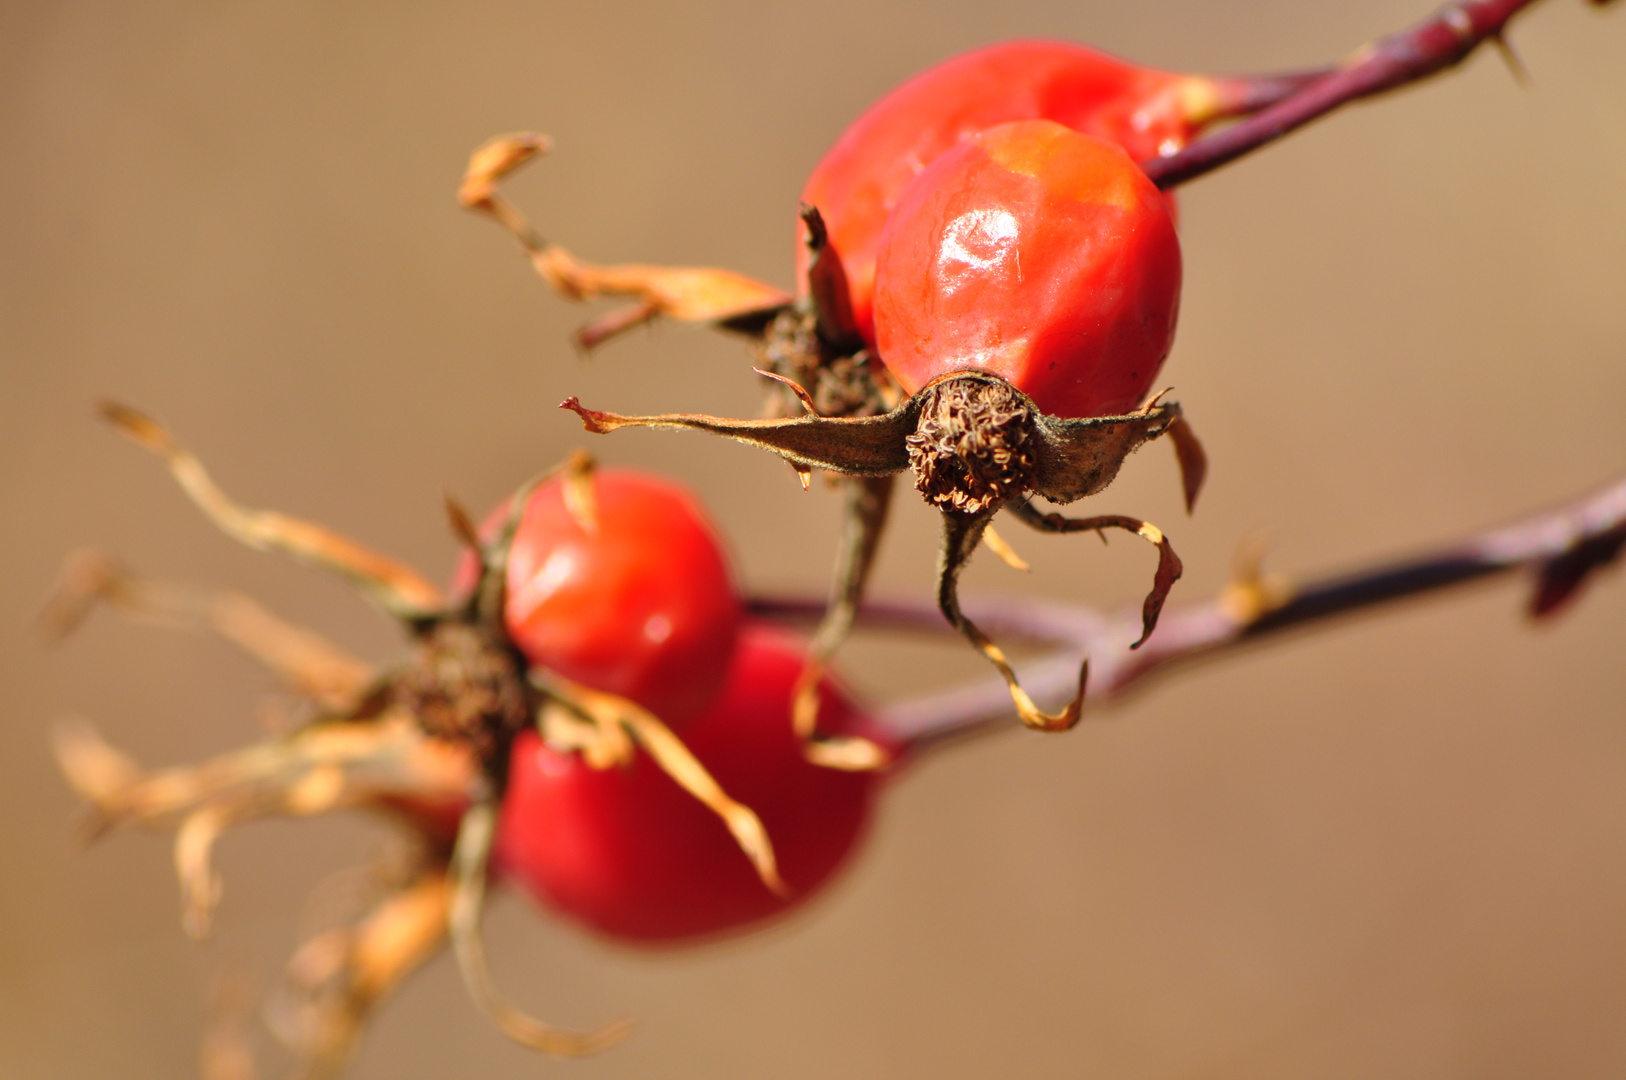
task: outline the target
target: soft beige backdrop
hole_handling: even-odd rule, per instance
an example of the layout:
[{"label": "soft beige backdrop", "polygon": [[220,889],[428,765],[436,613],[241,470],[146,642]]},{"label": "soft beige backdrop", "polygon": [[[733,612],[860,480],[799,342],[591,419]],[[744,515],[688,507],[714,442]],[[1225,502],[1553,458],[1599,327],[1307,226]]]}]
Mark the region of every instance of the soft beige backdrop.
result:
[{"label": "soft beige backdrop", "polygon": [[[217,642],[100,618],[60,652],[42,650],[27,622],[67,552],[95,543],[156,574],[240,587],[380,660],[400,647],[393,630],[329,579],[235,547],[202,523],[155,464],[91,420],[92,401],[110,394],[164,417],[243,499],[326,521],[437,573],[454,555],[438,506],[444,489],[480,508],[585,438],[553,405],[569,392],[610,409],[750,413],[760,398],[737,343],[688,328],[641,333],[582,364],[565,342],[581,312],[543,292],[506,238],[451,198],[465,154],[488,134],[521,127],[551,131],[559,148],[512,187],[549,233],[592,259],[718,263],[788,285],[799,182],[848,119],[897,80],[960,49],[1016,35],[1069,36],[1165,67],[1249,70],[1323,62],[1426,13],[1430,0],[895,3],[692,0],[683,4],[13,3],[0,7],[0,343],[0,650],[8,699],[0,731],[0,1077],[170,1078],[189,1074],[208,973],[231,961],[270,975],[293,943],[306,890],[378,842],[361,820],[259,826],[225,844],[221,939],[204,949],[182,940],[164,843],[135,834],[74,854],[65,824],[72,804],[44,749],[52,721],[82,713],[152,764],[192,758],[252,739],[268,679]],[[815,909],[772,933],[705,950],[650,956],[601,945],[508,900],[489,925],[502,984],[535,1012],[579,1024],[630,1011],[643,1021],[634,1042],[590,1063],[550,1064],[507,1044],[473,1011],[444,957],[416,979],[375,1025],[354,1073],[359,1077],[1496,1077],[1621,1075],[1626,1063],[1626,584],[1615,574],[1556,626],[1529,628],[1507,583],[1388,613],[1179,675],[1066,738],[1014,734],[934,760],[899,784],[858,869]],[[1450,536],[1590,488],[1626,465],[1626,12],[1551,0],[1520,19],[1514,38],[1534,80],[1522,91],[1491,52],[1437,83],[1349,111],[1194,186],[1183,197],[1188,272],[1180,341],[1167,373],[1213,456],[1212,483],[1195,519],[1183,520],[1167,451],[1143,453],[1099,505],[1164,522],[1189,566],[1175,599],[1218,589],[1238,541],[1263,533],[1278,569],[1326,569]],[[728,530],[750,586],[822,590],[834,541],[835,502],[762,454],[696,437],[631,431],[592,444],[605,460],[663,467],[700,489]],[[1042,591],[1102,604],[1132,601],[1151,569],[1140,546],[1017,537],[1035,575],[978,564],[968,588]],[[933,521],[911,504],[886,545],[881,587],[921,595],[931,581]],[[968,671],[967,654],[876,645],[853,676],[879,695],[888,669],[908,660],[907,690]]]}]

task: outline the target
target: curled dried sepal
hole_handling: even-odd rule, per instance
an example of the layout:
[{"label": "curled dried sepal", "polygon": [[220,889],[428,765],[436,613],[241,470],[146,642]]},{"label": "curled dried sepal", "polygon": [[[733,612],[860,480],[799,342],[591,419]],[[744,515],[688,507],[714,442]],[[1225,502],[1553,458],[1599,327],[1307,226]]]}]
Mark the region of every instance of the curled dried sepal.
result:
[{"label": "curled dried sepal", "polygon": [[221,898],[222,882],[212,863],[215,843],[232,826],[264,817],[302,817],[324,813],[345,802],[356,802],[356,797],[347,790],[343,771],[333,763],[313,767],[287,786],[266,790],[248,790],[219,795],[186,814],[177,829],[173,850],[174,864],[182,892],[183,910],[182,922],[185,933],[195,940],[204,940],[211,931],[213,913]]},{"label": "curled dried sepal", "polygon": [[489,857],[496,831],[498,804],[490,796],[477,800],[463,816],[451,862],[452,887],[447,920],[453,947],[466,987],[479,1006],[506,1035],[524,1045],[558,1057],[576,1057],[600,1052],[625,1039],[631,1032],[631,1022],[623,1018],[582,1033],[556,1027],[524,1013],[501,996],[492,980],[480,930]]},{"label": "curled dried sepal", "polygon": [[1047,713],[1038,706],[1021,686],[1013,669],[1004,654],[960,609],[957,586],[959,574],[980,542],[982,534],[996,511],[989,509],[973,512],[945,509],[943,513],[944,533],[939,569],[938,606],[949,623],[994,665],[1005,681],[1020,719],[1026,726],[1049,732],[1068,730],[1078,723],[1087,687],[1088,657],[1081,664],[1076,696],[1058,713]]},{"label": "curled dried sepal", "polygon": [[[1003,653],[958,610],[957,574],[984,537],[993,514],[1008,507],[1037,529],[1054,532],[1127,528],[1159,546],[1159,566],[1145,604],[1142,640],[1150,633],[1169,589],[1180,574],[1180,562],[1159,530],[1135,518],[1099,517],[1077,522],[1032,510],[1027,499],[1033,493],[1066,504],[1105,489],[1133,450],[1173,429],[1188,507],[1195,498],[1206,466],[1201,446],[1181,420],[1181,407],[1158,396],[1137,411],[1121,416],[1066,418],[1044,415],[1029,397],[1000,376],[978,371],[955,371],[936,377],[885,415],[862,417],[817,416],[810,395],[784,376],[809,413],[786,419],[734,420],[687,413],[634,417],[586,409],[573,396],[560,405],[579,414],[587,431],[605,433],[627,426],[691,428],[725,436],[778,453],[802,473],[816,467],[876,482],[911,468],[918,488],[944,515],[945,535],[938,596],[945,618],[1002,672],[1025,723],[1051,731],[1076,724],[1083,694],[1059,714],[1044,713],[1021,689]],[[884,517],[884,506],[866,520],[861,487],[853,486],[858,502],[850,503],[836,588],[793,702],[793,720],[798,734],[810,744],[810,759],[847,768],[868,760],[842,744],[816,749],[817,683],[827,660],[848,632]],[[997,536],[989,542],[1002,557],[1015,556]]]},{"label": "curled dried sepal", "polygon": [[233,643],[288,683],[296,692],[337,714],[351,709],[375,679],[373,668],[312,631],[287,623],[245,595],[225,590],[210,590],[142,578],[101,552],[83,551],[71,556],[58,584],[39,615],[39,625],[50,640],[59,640],[77,628],[96,603],[106,603],[130,617],[188,628],[205,627]]},{"label": "curled dried sepal", "polygon": [[531,497],[536,490],[556,477],[562,477],[564,499],[567,510],[585,533],[597,532],[598,516],[592,480],[596,465],[594,458],[582,449],[574,449],[564,462],[532,477],[508,498],[506,512],[499,526],[489,538],[482,538],[469,515],[459,507],[453,517],[453,532],[479,557],[481,572],[467,602],[467,614],[488,626],[501,625],[506,599],[506,571],[514,538]]},{"label": "curled dried sepal", "polygon": [[165,827],[178,822],[174,859],[184,895],[184,926],[193,937],[204,936],[220,889],[209,859],[216,840],[228,827],[266,816],[306,816],[344,805],[370,804],[388,796],[451,802],[464,797],[472,766],[466,754],[444,743],[426,738],[409,716],[394,715],[363,723],[331,723],[308,727],[289,737],[257,744],[195,765],[146,773],[131,759],[111,747],[87,724],[62,725],[56,733],[56,754],[64,775],[89,806],[83,829],[88,840],[122,825]]},{"label": "curled dried sepal", "polygon": [[219,529],[246,545],[261,550],[279,550],[300,560],[337,572],[396,617],[411,620],[436,611],[444,601],[440,589],[408,567],[321,526],[271,511],[255,511],[239,505],[218,488],[196,457],[179,445],[158,422],[134,410],[111,401],[101,404],[101,414],[131,440],[165,458],[177,483]]},{"label": "curled dried sepal", "polygon": [[1126,516],[1108,515],[1074,520],[1057,513],[1043,513],[1026,501],[1007,508],[1026,524],[1039,531],[1061,534],[1093,531],[1105,538],[1103,530],[1113,528],[1134,533],[1157,547],[1159,556],[1153,585],[1142,604],[1142,634],[1129,648],[1138,648],[1152,633],[1169,592],[1183,572],[1182,563],[1160,529],[1148,522]]},{"label": "curled dried sepal", "polygon": [[[1043,712],[1023,689],[1003,652],[960,609],[957,586],[959,574],[975,549],[995,511],[989,510],[971,512],[944,510],[944,536],[939,575],[938,605],[947,620],[998,669],[1009,690],[1021,721],[1028,726],[1047,731],[1065,730],[1075,725],[1081,715],[1088,675],[1088,657],[1081,664],[1077,693],[1072,701],[1058,713]],[[1142,606],[1142,635],[1129,647],[1138,648],[1152,632],[1170,589],[1183,570],[1180,561],[1161,531],[1149,523],[1120,515],[1075,519],[1043,513],[1024,500],[1005,507],[1026,524],[1040,531],[1059,533],[1121,529],[1135,533],[1158,547],[1159,559],[1154,582]]]},{"label": "curled dried sepal", "polygon": [[533,673],[534,681],[554,700],[593,723],[601,738],[610,739],[609,748],[593,750],[593,741],[577,731],[570,734],[572,748],[582,747],[589,764],[602,769],[621,763],[626,759],[622,731],[648,753],[656,765],[688,793],[718,815],[767,888],[780,896],[788,896],[791,891],[779,874],[771,841],[757,814],[728,795],[682,741],[664,723],[647,710],[623,698],[581,686],[552,673]]},{"label": "curled dried sepal", "polygon": [[659,317],[758,331],[791,301],[789,294],[740,274],[716,268],[670,267],[636,264],[601,266],[581,261],[563,247],[546,241],[519,211],[496,191],[500,181],[520,164],[551,149],[551,140],[537,132],[498,136],[474,152],[458,194],[463,206],[489,214],[507,229],[525,249],[537,273],[557,293],[580,302],[606,296],[632,298],[635,303],[584,325],[576,334],[577,344],[589,350],[607,339]]},{"label": "curled dried sepal", "polygon": [[890,508],[895,481],[892,476],[846,478],[844,525],[829,604],[809,646],[807,663],[797,683],[792,700],[793,725],[811,761],[831,767],[856,771],[884,767],[890,757],[870,740],[854,737],[820,737],[817,731],[819,688],[828,662],[848,636],[864,592]]},{"label": "curled dried sepal", "polygon": [[468,209],[482,208],[492,201],[498,184],[512,171],[533,157],[551,151],[552,141],[545,133],[519,132],[493,137],[476,149],[471,156],[458,192],[459,202]]},{"label": "curled dried sepal", "polygon": [[[1099,492],[1112,482],[1126,457],[1146,442],[1163,435],[1182,415],[1179,404],[1155,400],[1138,411],[1120,416],[1081,418],[1059,418],[1040,415],[1035,453],[1035,479],[1032,490],[1053,502],[1066,504]],[[1189,493],[1194,489],[1188,474],[1185,485]]]},{"label": "curled dried sepal", "polygon": [[1208,465],[1206,453],[1186,418],[1180,416],[1167,426],[1164,432],[1170,439],[1175,451],[1181,475],[1185,503],[1188,514],[1193,511],[1206,477]]},{"label": "curled dried sepal", "polygon": [[324,1080],[337,1074],[348,1060],[372,1011],[408,976],[433,955],[446,937],[451,897],[451,881],[442,865],[430,863],[355,923],[326,930],[306,940],[290,960],[283,983],[268,1010],[272,1026],[300,1059],[294,1075],[302,1080]]}]

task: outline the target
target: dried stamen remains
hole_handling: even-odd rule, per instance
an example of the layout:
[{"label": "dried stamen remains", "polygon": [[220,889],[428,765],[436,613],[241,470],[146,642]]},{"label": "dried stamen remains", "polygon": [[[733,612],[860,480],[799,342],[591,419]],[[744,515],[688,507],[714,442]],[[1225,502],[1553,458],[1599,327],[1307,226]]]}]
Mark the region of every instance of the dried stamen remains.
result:
[{"label": "dried stamen remains", "polygon": [[1003,380],[953,378],[932,383],[921,391],[918,428],[905,439],[917,487],[928,501],[941,508],[975,512],[995,507],[1032,490],[1035,482],[1035,413],[1029,401]]}]

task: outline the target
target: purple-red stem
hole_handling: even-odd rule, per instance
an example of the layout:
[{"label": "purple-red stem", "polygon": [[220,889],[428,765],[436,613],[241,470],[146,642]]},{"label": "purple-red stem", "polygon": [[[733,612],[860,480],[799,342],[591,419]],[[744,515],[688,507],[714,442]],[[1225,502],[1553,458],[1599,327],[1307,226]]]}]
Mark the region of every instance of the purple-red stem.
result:
[{"label": "purple-red stem", "polygon": [[[1076,686],[1078,659],[1086,654],[1092,663],[1087,701],[1096,704],[1120,694],[1153,673],[1177,663],[1215,655],[1272,634],[1506,572],[1528,568],[1537,578],[1529,607],[1533,616],[1551,615],[1573,597],[1592,572],[1617,560],[1626,542],[1626,476],[1574,503],[1401,560],[1294,585],[1278,582],[1235,586],[1213,601],[1165,611],[1154,635],[1138,651],[1128,648],[1140,633],[1139,610],[1110,613],[1026,598],[986,598],[964,601],[964,611],[990,634],[1059,646],[1053,653],[1019,670],[1022,682],[1039,701],[1069,698]],[[1015,723],[1008,689],[1000,679],[979,683],[882,707],[879,719],[917,751]],[[953,633],[935,606],[920,602],[878,601],[861,608],[857,624],[876,629]],[[761,596],[750,603],[755,614],[784,619],[812,619],[823,613],[821,601]]]},{"label": "purple-red stem", "polygon": [[[1206,174],[1346,104],[1420,80],[1459,63],[1485,41],[1500,38],[1509,20],[1536,0],[1458,0],[1417,25],[1363,47],[1329,73],[1276,104],[1217,133],[1196,140],[1176,154],[1142,163],[1143,170],[1161,188],[1168,189]],[[1592,0],[1598,7],[1608,0]]]}]

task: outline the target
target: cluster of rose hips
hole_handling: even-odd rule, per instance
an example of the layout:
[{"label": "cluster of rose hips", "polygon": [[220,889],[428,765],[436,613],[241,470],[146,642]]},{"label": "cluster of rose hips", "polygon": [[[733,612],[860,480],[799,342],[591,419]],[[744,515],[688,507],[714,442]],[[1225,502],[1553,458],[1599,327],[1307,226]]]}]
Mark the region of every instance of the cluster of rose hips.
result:
[{"label": "cluster of rose hips", "polygon": [[501,177],[548,145],[540,135],[502,136],[475,153],[460,198],[510,227],[549,284],[572,297],[633,296],[635,304],[583,329],[588,346],[658,315],[709,323],[750,335],[774,391],[766,419],[615,415],[566,402],[593,432],[648,425],[705,429],[783,455],[802,477],[826,469],[846,484],[849,522],[829,609],[810,646],[746,617],[717,535],[688,493],[652,475],[596,469],[581,456],[521,490],[479,526],[453,506],[452,523],[469,550],[448,591],[320,526],[239,506],[154,421],[117,405],[106,412],[125,433],[164,456],[191,498],[230,535],[341,572],[399,619],[415,646],[408,663],[378,672],[240,598],[168,592],[97,560],[70,577],[55,614],[70,623],[90,598],[199,616],[292,681],[314,703],[311,721],[284,738],[189,768],[146,773],[86,730],[64,732],[59,749],[65,772],[91,805],[94,825],[173,824],[190,931],[203,933],[220,890],[208,853],[226,827],[254,817],[366,804],[405,818],[422,849],[397,888],[364,917],[308,941],[290,964],[285,1030],[316,1073],[341,1063],[371,1008],[449,935],[473,994],[511,1036],[555,1054],[585,1053],[615,1041],[622,1028],[566,1033],[520,1014],[491,988],[477,928],[490,871],[600,932],[629,941],[674,942],[712,936],[777,916],[812,895],[855,847],[880,784],[907,750],[833,685],[824,668],[853,623],[898,474],[907,471],[944,520],[938,603],[949,623],[999,668],[1024,723],[1053,731],[1076,723],[1084,691],[1057,713],[1044,712],[1022,689],[1000,649],[960,610],[956,578],[980,543],[1015,561],[990,524],[1000,510],[1043,532],[1128,530],[1156,544],[1160,562],[1141,614],[1144,641],[1181,566],[1157,527],[1122,515],[1067,519],[1032,502],[1070,503],[1107,487],[1130,452],[1167,433],[1176,447],[1190,505],[1203,478],[1203,454],[1176,404],[1146,398],[1172,345],[1182,281],[1175,204],[1136,164],[1177,151],[1214,122],[1264,109],[1303,85],[1295,78],[1215,79],[1145,70],[1067,43],[1012,42],[956,57],[895,90],[859,119],[821,161],[805,187],[795,296],[718,269],[590,266],[543,239],[496,190]]},{"label": "cluster of rose hips", "polygon": [[938,602],[947,621],[998,667],[1023,722],[1049,731],[1077,723],[1087,675],[1087,657],[1076,698],[1058,713],[1046,713],[1023,691],[1000,649],[960,610],[956,585],[960,569],[984,540],[1007,561],[1020,561],[990,525],[1001,509],[1043,533],[1130,531],[1157,545],[1160,561],[1144,607],[1143,641],[1182,567],[1159,528],[1118,514],[1072,520],[1034,505],[1034,496],[1065,505],[1106,488],[1128,454],[1165,433],[1175,442],[1189,507],[1201,486],[1205,459],[1177,404],[1145,400],[1173,343],[1182,270],[1173,197],[1158,190],[1135,162],[1176,152],[1214,121],[1259,111],[1303,84],[1295,77],[1216,79],[1147,70],[1065,42],[1019,41],[977,50],[934,68],[891,92],[854,123],[816,167],[804,190],[796,298],[719,269],[589,266],[540,236],[495,190],[502,176],[549,145],[543,136],[524,134],[496,138],[475,154],[462,190],[464,204],[492,213],[521,239],[543,279],[568,296],[632,295],[638,303],[584,328],[578,339],[588,346],[657,315],[708,322],[754,335],[763,373],[780,385],[767,420],[730,420],[694,415],[620,416],[566,401],[593,433],[629,426],[683,426],[732,437],[781,454],[804,479],[819,468],[847,478],[851,519],[832,598],[796,699],[796,724],[814,759],[838,768],[871,768],[881,763],[873,748],[818,733],[812,687],[852,622],[887,513],[895,475],[907,471],[944,520]]}]

